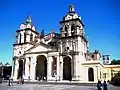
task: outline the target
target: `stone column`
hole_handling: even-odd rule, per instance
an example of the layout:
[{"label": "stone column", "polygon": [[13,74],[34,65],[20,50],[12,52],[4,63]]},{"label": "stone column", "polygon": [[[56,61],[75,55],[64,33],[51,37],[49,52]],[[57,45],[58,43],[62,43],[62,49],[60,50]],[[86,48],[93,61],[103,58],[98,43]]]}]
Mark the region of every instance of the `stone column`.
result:
[{"label": "stone column", "polygon": [[35,80],[36,70],[36,57],[31,57],[30,70],[30,79]]},{"label": "stone column", "polygon": [[71,61],[71,75],[73,78],[74,74],[74,63],[72,59]]},{"label": "stone column", "polygon": [[29,75],[29,63],[30,65],[29,61],[29,57],[26,57],[26,61],[25,68],[25,74],[24,79],[28,79]]},{"label": "stone column", "polygon": [[52,76],[51,75],[51,71],[52,63],[51,65],[52,57],[48,57],[47,62],[47,80],[49,81],[50,80]]},{"label": "stone column", "polygon": [[15,66],[15,62],[14,64],[15,60],[12,60],[12,69],[11,74],[11,78],[13,78],[15,69],[14,70]]},{"label": "stone column", "polygon": [[77,59],[77,55],[73,56],[73,65],[74,63],[73,67],[74,69],[73,68],[74,71],[72,80],[77,80],[78,78],[78,64]]},{"label": "stone column", "polygon": [[16,80],[17,80],[18,72],[19,66],[18,59],[16,59],[15,66],[14,76],[13,79]]},{"label": "stone column", "polygon": [[59,74],[60,72],[60,81],[64,80],[63,79],[63,59],[61,55],[60,58],[60,67],[59,70],[60,68]]},{"label": "stone column", "polygon": [[59,71],[60,69],[59,70],[60,66],[60,63],[59,56],[57,56],[57,81],[59,79],[60,75]]}]

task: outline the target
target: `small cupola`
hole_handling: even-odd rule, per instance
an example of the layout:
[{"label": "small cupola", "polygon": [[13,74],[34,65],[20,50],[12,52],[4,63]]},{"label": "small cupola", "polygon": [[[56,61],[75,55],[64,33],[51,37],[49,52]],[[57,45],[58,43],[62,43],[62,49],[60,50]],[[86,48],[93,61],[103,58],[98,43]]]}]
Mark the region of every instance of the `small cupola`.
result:
[{"label": "small cupola", "polygon": [[69,12],[75,12],[74,6],[71,4],[69,7]]}]

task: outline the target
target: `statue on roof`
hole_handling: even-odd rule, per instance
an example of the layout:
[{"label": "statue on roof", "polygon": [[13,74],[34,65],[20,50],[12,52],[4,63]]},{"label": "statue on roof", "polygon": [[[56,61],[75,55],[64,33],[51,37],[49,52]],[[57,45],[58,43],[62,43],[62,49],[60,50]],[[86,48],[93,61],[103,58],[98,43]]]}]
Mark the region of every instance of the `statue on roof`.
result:
[{"label": "statue on roof", "polygon": [[44,38],[44,28],[41,32],[40,36],[40,40],[42,38]]}]

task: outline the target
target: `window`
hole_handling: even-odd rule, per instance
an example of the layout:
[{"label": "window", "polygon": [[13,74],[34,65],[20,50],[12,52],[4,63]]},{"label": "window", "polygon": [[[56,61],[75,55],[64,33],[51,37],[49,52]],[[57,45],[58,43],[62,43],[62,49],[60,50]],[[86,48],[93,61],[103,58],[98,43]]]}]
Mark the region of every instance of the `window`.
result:
[{"label": "window", "polygon": [[103,60],[105,60],[105,57],[103,57]]},{"label": "window", "polygon": [[67,47],[67,50],[69,50],[69,47]]},{"label": "window", "polygon": [[67,37],[67,33],[65,33],[65,37]]},{"label": "window", "polygon": [[85,58],[87,58],[87,54],[85,52],[84,54]]},{"label": "window", "polygon": [[26,33],[24,33],[24,43],[26,43]]},{"label": "window", "polygon": [[104,78],[106,78],[106,73],[103,73]]},{"label": "window", "polygon": [[21,33],[20,36],[20,42],[18,43],[21,43]]},{"label": "window", "polygon": [[65,26],[65,31],[67,31],[67,26]]},{"label": "window", "polygon": [[71,35],[73,36],[74,35],[74,31],[71,31]]},{"label": "window", "polygon": [[75,27],[74,29],[74,24],[72,24],[71,29],[71,31],[74,31]]},{"label": "window", "polygon": [[33,34],[31,34],[30,37],[30,41],[33,41]]},{"label": "window", "polygon": [[74,23],[71,27],[71,34],[73,37],[74,33]]},{"label": "window", "polygon": [[94,55],[90,56],[93,58],[94,58]]},{"label": "window", "polygon": [[30,76],[30,71],[31,61],[31,57],[29,57],[29,65],[28,63],[29,70],[29,74]]}]

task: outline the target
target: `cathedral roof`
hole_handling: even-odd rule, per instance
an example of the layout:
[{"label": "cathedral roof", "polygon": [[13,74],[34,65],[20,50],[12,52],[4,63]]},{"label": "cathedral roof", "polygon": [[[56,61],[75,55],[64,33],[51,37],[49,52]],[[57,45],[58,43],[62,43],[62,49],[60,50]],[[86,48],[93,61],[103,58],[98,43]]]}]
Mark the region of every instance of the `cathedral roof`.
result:
[{"label": "cathedral roof", "polygon": [[[48,49],[48,48],[52,50],[53,51],[57,51],[56,48],[53,47],[48,44],[46,44],[41,42],[36,44],[35,45],[26,51],[25,50],[25,54],[28,53],[35,48],[39,46],[42,46]],[[39,51],[40,51],[40,50],[39,49]]]}]

